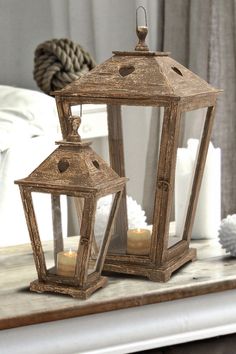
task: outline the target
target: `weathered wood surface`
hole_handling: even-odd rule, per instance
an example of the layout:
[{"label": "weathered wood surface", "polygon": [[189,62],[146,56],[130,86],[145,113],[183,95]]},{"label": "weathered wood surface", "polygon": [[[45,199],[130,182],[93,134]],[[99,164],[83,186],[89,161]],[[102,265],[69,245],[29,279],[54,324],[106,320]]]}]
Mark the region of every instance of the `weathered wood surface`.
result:
[{"label": "weathered wood surface", "polygon": [[150,99],[155,98],[158,102],[158,97],[160,97],[172,100],[176,98],[182,98],[195,96],[203,94],[206,96],[212,93],[220,92],[202,79],[173,59],[166,55],[159,55],[159,53],[150,56],[143,52],[138,57],[136,53],[130,56],[130,52],[116,52],[115,55],[99,65],[78,80],[76,80],[59,91],[54,92],[55,96],[68,97],[98,97],[126,99],[128,97],[130,101],[137,99]]},{"label": "weathered wood surface", "polygon": [[[125,176],[125,168],[123,138],[120,105],[159,106],[165,107],[155,192],[155,202],[152,220],[153,228],[149,258],[149,264],[144,267],[147,257],[125,256],[127,224],[126,192],[124,192],[116,223],[115,235],[119,235],[118,239],[113,236],[104,267],[105,271],[141,276],[145,276],[154,281],[167,281],[173,272],[191,260],[195,260],[196,256],[194,249],[189,249],[189,243],[201,182],[210,136],[213,119],[212,108],[220,91],[215,88],[167,55],[167,53],[150,53],[144,41],[148,30],[145,26],[136,28],[139,40],[134,52],[114,52],[113,57],[102,63],[82,77],[59,91],[54,92],[57,102],[60,121],[64,121],[61,131],[65,131],[66,121],[70,120],[68,105],[87,103],[106,103],[108,108],[109,151],[111,167],[121,176]],[[200,149],[188,210],[187,220],[185,224],[183,239],[171,248],[168,247],[168,230],[173,198],[175,169],[181,117],[183,112],[204,107],[208,108]]]},{"label": "weathered wood surface", "polygon": [[[123,134],[122,127],[121,106],[111,106],[107,105],[107,117],[109,137],[109,150],[110,162],[111,166],[116,173],[121,177],[125,177],[124,153]],[[127,215],[126,190],[126,185],[124,188],[120,205],[115,223],[115,229],[114,234],[120,235],[111,239],[111,243],[109,247],[109,251],[114,251],[118,253],[125,253],[127,241],[128,220]]]},{"label": "weathered wood surface", "polygon": [[[54,291],[57,293],[70,294],[84,300],[94,291],[100,286],[104,286],[105,282],[99,279],[100,275],[96,268],[93,275],[88,274],[88,270],[94,236],[94,225],[96,213],[97,200],[103,196],[120,194],[123,190],[127,178],[122,178],[111,169],[109,165],[94,152],[87,143],[82,143],[76,141],[76,131],[71,142],[71,135],[68,140],[61,142],[60,147],[52,153],[27,177],[21,180],[14,181],[19,185],[20,189],[29,233],[34,254],[35,263],[38,273],[38,278],[39,282],[32,283],[31,290],[40,292],[47,291]],[[54,245],[54,257],[56,260],[58,252],[63,251],[63,245],[59,196],[62,195],[84,198],[83,212],[81,222],[80,233],[81,237],[77,254],[77,264],[74,277],[65,277],[58,274],[53,274],[47,270],[46,264],[32,198],[32,192],[36,192],[51,193],[52,199],[52,205]],[[109,242],[112,231],[113,219],[119,206],[120,198],[116,198],[115,209],[113,205],[108,224],[110,226],[106,230],[106,235],[103,242]],[[101,274],[106,255],[107,254],[99,252],[98,258],[100,263],[99,270]],[[104,251],[108,249],[109,244],[102,244],[100,249]],[[76,122],[75,128],[77,128],[77,117]]]},{"label": "weathered wood surface", "polygon": [[198,249],[198,261],[188,264],[182,268],[166,283],[156,283],[146,279],[127,276],[110,277],[106,288],[98,291],[85,301],[76,299],[66,296],[54,294],[37,294],[29,291],[29,285],[37,276],[33,260],[31,245],[9,247],[0,249],[0,329],[9,328],[85,315],[119,309],[166,301],[236,288],[236,259],[226,255],[217,241],[195,241],[190,245]]},{"label": "weathered wood surface", "polygon": [[[180,124],[182,116],[181,105],[173,101],[168,107],[165,107],[161,138],[155,193],[154,209],[152,218],[153,224],[149,262],[146,267],[142,262],[142,256],[138,258],[130,255],[129,259],[125,256],[116,257],[121,251],[122,247],[113,248],[111,253],[106,257],[104,269],[111,272],[142,276],[145,276],[154,281],[168,281],[173,272],[177,269],[183,266],[183,264],[196,259],[196,253],[193,249],[189,250],[189,240],[191,236],[191,228],[194,221],[194,215],[202,177],[209,143],[213,117],[209,107],[203,133],[197,167],[195,174],[188,211],[189,211],[184,231],[184,236],[181,241],[169,248],[169,238],[168,233],[171,210],[173,205],[175,172],[176,161],[179,138]],[[125,176],[125,164],[123,150],[123,144],[122,129],[114,129],[115,125],[111,111],[108,117],[110,158],[112,167],[118,174],[122,172],[121,176]],[[124,207],[122,212],[125,212],[124,220],[127,219],[127,211]],[[126,232],[120,233],[125,241]],[[118,123],[121,125],[121,118]],[[123,249],[126,244],[123,242]],[[116,120],[116,115],[113,116]],[[143,257],[146,261],[146,256]]]}]

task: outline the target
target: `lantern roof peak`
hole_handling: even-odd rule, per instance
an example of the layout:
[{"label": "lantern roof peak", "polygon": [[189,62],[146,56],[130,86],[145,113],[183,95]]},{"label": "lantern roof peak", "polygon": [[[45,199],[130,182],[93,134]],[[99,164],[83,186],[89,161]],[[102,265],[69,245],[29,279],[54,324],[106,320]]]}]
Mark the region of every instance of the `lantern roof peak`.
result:
[{"label": "lantern roof peak", "polygon": [[98,155],[91,148],[89,143],[74,143],[62,142],[58,148],[50,155],[26,178],[17,181],[18,184],[27,184],[27,185],[46,188],[48,185],[51,188],[58,188],[62,187],[66,191],[71,190],[89,192],[97,192],[102,193],[104,189],[107,190],[112,189],[115,184],[123,184],[126,180],[126,178],[120,178],[114,170]]},{"label": "lantern roof peak", "polygon": [[139,6],[136,10],[136,32],[138,40],[134,51],[113,51],[113,57],[98,65],[92,70],[84,75],[79,79],[69,84],[60,90],[53,93],[53,95],[73,98],[85,102],[95,100],[105,103],[116,102],[120,104],[120,101],[124,100],[125,104],[135,104],[143,102],[147,105],[150,103],[158,104],[162,101],[181,100],[183,98],[201,95],[207,96],[207,94],[217,93],[220,91],[211,86],[204,80],[176,61],[169,56],[170,52],[156,52],[150,51],[146,42],[146,38],[148,33],[147,14],[145,7]]},{"label": "lantern roof peak", "polygon": [[130,100],[130,104],[138,99],[149,99],[153,100],[164,99],[177,99],[185,98],[190,96],[205,95],[219,92],[221,90],[216,89],[210,85],[204,80],[176,61],[169,56],[168,52],[136,51],[129,52],[114,51],[112,57],[99,65],[79,79],[71,83],[60,90],[53,93],[56,96],[71,97],[85,99],[101,99],[105,102],[111,99],[126,99]]}]

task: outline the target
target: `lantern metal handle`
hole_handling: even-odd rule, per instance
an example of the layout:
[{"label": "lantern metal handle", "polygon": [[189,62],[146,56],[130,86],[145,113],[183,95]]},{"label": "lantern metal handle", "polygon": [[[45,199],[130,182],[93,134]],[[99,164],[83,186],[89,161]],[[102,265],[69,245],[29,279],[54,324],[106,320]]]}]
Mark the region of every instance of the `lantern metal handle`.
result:
[{"label": "lantern metal handle", "polygon": [[[145,41],[148,32],[147,21],[147,14],[146,10],[143,6],[139,6],[136,10],[136,31],[139,41],[135,48],[136,51],[148,51],[149,49]],[[145,26],[139,26],[138,23],[138,11],[141,9],[143,9],[145,18]]]},{"label": "lantern metal handle", "polygon": [[136,31],[138,27],[138,13],[139,9],[143,9],[145,18],[145,27],[147,27],[147,14],[146,10],[143,6],[139,6],[136,10]]}]

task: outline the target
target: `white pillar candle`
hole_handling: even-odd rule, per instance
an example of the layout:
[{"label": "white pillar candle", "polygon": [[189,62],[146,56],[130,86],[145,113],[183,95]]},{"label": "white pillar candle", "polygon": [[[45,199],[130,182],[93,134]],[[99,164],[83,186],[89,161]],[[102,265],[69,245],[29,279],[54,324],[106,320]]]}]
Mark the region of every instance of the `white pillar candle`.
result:
[{"label": "white pillar candle", "polygon": [[[192,239],[209,238],[213,238],[217,236],[221,218],[221,152],[219,148],[214,148],[211,142],[210,143],[201,186],[192,233]],[[186,215],[191,189],[199,141],[195,139],[188,139],[188,148],[182,148],[178,149],[177,156],[175,187],[175,210],[176,232],[177,235],[181,235],[183,231],[184,222]]]},{"label": "white pillar candle", "polygon": [[127,233],[127,252],[128,254],[139,255],[148,255],[150,252],[151,234],[150,230],[137,228],[139,229],[129,229]]},{"label": "white pillar candle", "polygon": [[73,251],[69,250],[71,251],[63,251],[58,253],[57,256],[57,274],[60,275],[64,276],[73,277],[75,272],[76,261],[77,253]]}]

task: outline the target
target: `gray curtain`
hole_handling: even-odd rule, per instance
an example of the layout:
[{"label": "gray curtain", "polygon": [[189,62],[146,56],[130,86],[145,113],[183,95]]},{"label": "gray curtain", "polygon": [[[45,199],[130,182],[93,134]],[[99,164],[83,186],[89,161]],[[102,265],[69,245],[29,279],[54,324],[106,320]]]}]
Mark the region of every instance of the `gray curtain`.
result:
[{"label": "gray curtain", "polygon": [[224,90],[224,92],[219,99],[216,117],[216,122],[213,134],[213,140],[222,150],[222,216],[236,212],[236,0],[231,0],[223,1],[217,0],[210,3],[211,7],[209,49],[209,66],[208,70],[209,80],[211,84]]},{"label": "gray curtain", "polygon": [[[173,58],[206,80],[215,87],[223,89],[224,93],[219,96],[215,123],[212,137],[212,141],[215,146],[221,148],[222,152],[222,217],[236,212],[236,120],[235,113],[236,99],[235,95],[236,91],[235,58],[236,54],[236,0],[230,0],[225,1],[219,0],[181,0],[175,1],[169,0],[165,0],[163,4],[163,27],[161,33],[162,39],[161,43],[163,51],[170,51]],[[147,161],[148,167],[157,154],[157,146],[155,146],[155,138],[158,134],[159,128],[159,122],[154,116],[151,123],[153,131],[151,133]],[[144,205],[148,206],[152,198],[152,194],[149,187],[154,190],[155,171],[151,170],[145,181],[144,194]],[[186,130],[191,128],[186,125]]]}]

